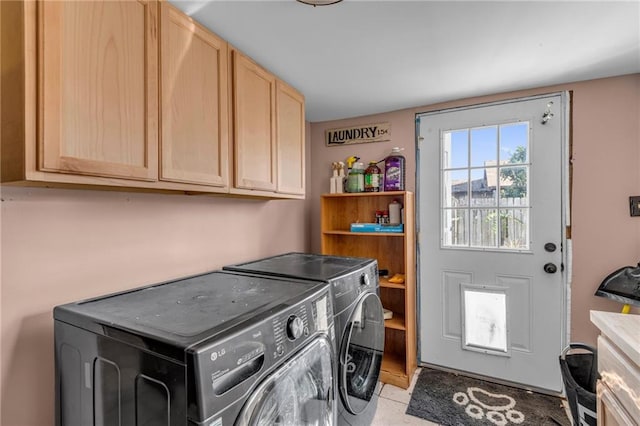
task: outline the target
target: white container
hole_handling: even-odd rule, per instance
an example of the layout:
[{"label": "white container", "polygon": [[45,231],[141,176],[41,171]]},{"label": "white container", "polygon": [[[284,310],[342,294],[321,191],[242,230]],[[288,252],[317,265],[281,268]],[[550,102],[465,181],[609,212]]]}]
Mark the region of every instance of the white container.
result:
[{"label": "white container", "polygon": [[338,172],[335,168],[333,171],[333,175],[330,179],[330,193],[333,194],[338,192],[338,182],[342,182],[338,176]]},{"label": "white container", "polygon": [[394,200],[389,205],[389,223],[393,225],[396,225],[401,223],[401,210],[402,206],[401,205],[398,201]]}]

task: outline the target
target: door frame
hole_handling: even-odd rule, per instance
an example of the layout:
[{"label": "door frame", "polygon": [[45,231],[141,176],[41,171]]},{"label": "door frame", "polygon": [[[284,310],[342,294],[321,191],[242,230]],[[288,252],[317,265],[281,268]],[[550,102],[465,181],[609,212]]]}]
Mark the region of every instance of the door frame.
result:
[{"label": "door frame", "polygon": [[[415,215],[420,219],[420,209],[422,193],[420,186],[420,146],[424,138],[420,136],[420,119],[425,116],[507,104],[515,102],[528,101],[553,96],[560,96],[563,104],[555,108],[554,115],[550,119],[561,119],[562,133],[561,160],[562,167],[561,174],[561,217],[563,233],[561,237],[562,249],[561,255],[564,272],[562,277],[563,291],[563,299],[562,346],[566,347],[570,340],[571,318],[572,249],[571,232],[571,196],[572,168],[571,164],[572,152],[571,128],[572,118],[571,113],[572,91],[560,91],[513,98],[507,98],[495,101],[482,102],[448,108],[428,110],[415,113],[415,154],[416,173],[415,178],[416,196]],[[417,335],[418,365],[453,371],[444,367],[432,365],[421,361],[421,334],[422,314],[419,308],[422,290],[421,281],[421,257],[420,240],[421,224],[419,219],[416,222],[416,302],[418,306],[416,317],[418,331]],[[491,381],[513,385],[513,383],[490,377]],[[551,393],[550,391],[542,389],[534,389],[542,393]],[[464,374],[482,378],[482,376],[465,372]]]}]

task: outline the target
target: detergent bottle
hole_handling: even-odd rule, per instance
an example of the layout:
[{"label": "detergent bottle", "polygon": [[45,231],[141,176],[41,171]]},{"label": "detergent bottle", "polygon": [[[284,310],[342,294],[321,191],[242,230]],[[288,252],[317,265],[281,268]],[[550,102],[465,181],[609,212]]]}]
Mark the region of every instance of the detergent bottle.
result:
[{"label": "detergent bottle", "polygon": [[405,158],[401,153],[402,148],[394,147],[392,150],[390,155],[386,157],[385,161],[384,184],[384,191],[405,191]]}]

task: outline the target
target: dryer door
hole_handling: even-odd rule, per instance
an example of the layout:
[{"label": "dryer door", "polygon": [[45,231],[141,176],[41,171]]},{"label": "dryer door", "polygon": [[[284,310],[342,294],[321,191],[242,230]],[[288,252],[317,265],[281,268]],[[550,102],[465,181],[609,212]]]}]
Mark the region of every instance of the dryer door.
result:
[{"label": "dryer door", "polygon": [[313,341],[304,349],[290,359],[287,363],[265,379],[252,394],[237,420],[236,425],[258,425],[262,426],[283,425],[333,425],[335,418],[335,403],[333,383],[333,371],[334,359],[331,345],[327,337],[319,337]]},{"label": "dryer door", "polygon": [[374,293],[367,293],[358,301],[346,327],[346,333],[340,348],[340,361],[339,384],[340,393],[345,406],[353,414],[359,414],[364,411],[374,394],[380,372],[383,352],[385,331],[382,305],[378,296]]}]

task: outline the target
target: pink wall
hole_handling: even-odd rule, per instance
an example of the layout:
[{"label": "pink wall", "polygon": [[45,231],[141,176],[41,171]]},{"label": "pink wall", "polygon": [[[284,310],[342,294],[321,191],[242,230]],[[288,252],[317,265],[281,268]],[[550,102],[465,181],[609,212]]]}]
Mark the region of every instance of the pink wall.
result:
[{"label": "pink wall", "polygon": [[[597,332],[589,320],[589,309],[619,311],[622,305],[592,295],[602,280],[609,272],[626,265],[635,265],[640,259],[640,217],[629,217],[628,196],[640,194],[640,78],[640,74],[589,81],[468,99],[357,118],[311,124],[312,171],[314,178],[310,186],[310,201],[313,205],[311,223],[314,230],[311,237],[313,251],[320,251],[319,226],[320,193],[328,192],[328,179],[331,174],[331,162],[342,160],[351,155],[358,155],[365,161],[382,159],[395,146],[405,147],[404,154],[407,160],[407,190],[415,190],[415,113],[538,94],[568,90],[573,91],[573,198],[573,279],[571,303],[571,341],[583,341],[594,344]],[[388,142],[331,147],[325,147],[324,134],[325,129],[390,121],[392,141]]]},{"label": "pink wall", "polygon": [[1,220],[1,290],[0,294],[2,383],[0,424],[6,426],[42,426],[54,424],[54,368],[52,307],[63,303],[217,269],[226,264],[292,251],[306,251],[309,247],[308,203],[301,200],[264,201],[234,198],[33,188],[2,187]]},{"label": "pink wall", "polygon": [[[319,195],[327,191],[330,163],[356,153],[365,161],[383,158],[393,146],[404,146],[408,164],[407,188],[415,191],[414,116],[418,112],[561,90],[573,90],[573,122],[574,160],[573,217],[574,266],[571,339],[594,343],[596,331],[588,321],[588,309],[618,311],[621,305],[591,296],[602,279],[612,269],[640,261],[640,218],[628,217],[627,196],[640,194],[640,106],[640,75],[636,75],[557,86],[452,102],[353,119],[307,125],[307,201],[259,201],[233,198],[3,187],[0,217],[1,290],[0,294],[2,411],[1,424],[9,426],[40,426],[53,424],[53,341],[51,308],[61,303],[214,269],[225,264],[292,250],[319,250]],[[325,128],[389,120],[392,126],[392,142],[329,148],[324,147],[323,133]]]}]

